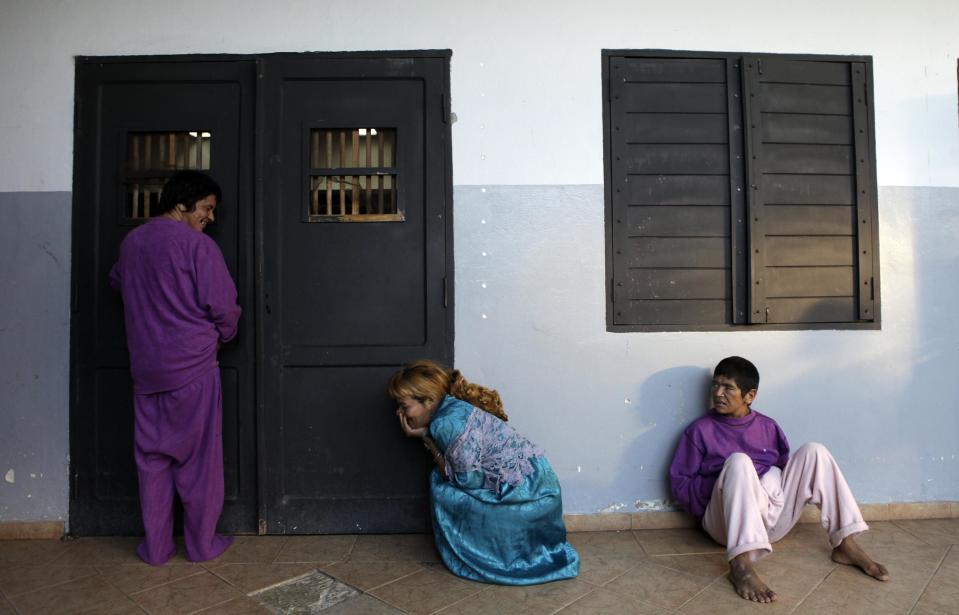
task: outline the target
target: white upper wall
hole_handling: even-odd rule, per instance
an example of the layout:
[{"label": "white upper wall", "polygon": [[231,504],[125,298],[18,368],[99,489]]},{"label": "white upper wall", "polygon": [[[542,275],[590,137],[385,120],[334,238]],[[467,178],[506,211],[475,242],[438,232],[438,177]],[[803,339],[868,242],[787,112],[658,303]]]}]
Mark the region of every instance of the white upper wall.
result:
[{"label": "white upper wall", "polygon": [[593,2],[550,0],[468,2],[355,0],[339,3],[310,0],[226,0],[147,2],[108,0],[1,0],[0,15],[0,191],[67,191],[72,189],[74,62],[75,55],[128,55],[452,48],[452,99],[458,121],[453,130],[454,184],[601,184],[603,180],[601,85],[601,49],[638,48],[873,55],[875,76],[878,175],[879,185],[959,186],[959,119],[957,115],[956,50],[959,4],[956,0],[890,0],[734,1],[694,0],[683,3]]}]

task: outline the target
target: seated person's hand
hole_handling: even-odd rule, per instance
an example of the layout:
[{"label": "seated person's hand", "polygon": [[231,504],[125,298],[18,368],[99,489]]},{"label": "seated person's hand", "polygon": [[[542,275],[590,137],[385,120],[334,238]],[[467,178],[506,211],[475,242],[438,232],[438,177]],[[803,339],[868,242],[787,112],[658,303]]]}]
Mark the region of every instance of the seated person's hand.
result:
[{"label": "seated person's hand", "polygon": [[413,437],[422,438],[428,433],[428,427],[414,428],[410,425],[406,416],[402,412],[397,412],[402,430],[407,437]]}]

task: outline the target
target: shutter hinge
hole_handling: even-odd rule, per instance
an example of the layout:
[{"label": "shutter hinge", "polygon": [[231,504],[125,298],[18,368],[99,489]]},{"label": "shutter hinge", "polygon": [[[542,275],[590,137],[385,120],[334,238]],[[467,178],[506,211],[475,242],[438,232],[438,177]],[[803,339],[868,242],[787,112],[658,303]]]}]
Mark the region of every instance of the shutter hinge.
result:
[{"label": "shutter hinge", "polygon": [[443,283],[443,307],[446,308],[448,307],[448,290],[447,277],[444,275],[442,285]]}]

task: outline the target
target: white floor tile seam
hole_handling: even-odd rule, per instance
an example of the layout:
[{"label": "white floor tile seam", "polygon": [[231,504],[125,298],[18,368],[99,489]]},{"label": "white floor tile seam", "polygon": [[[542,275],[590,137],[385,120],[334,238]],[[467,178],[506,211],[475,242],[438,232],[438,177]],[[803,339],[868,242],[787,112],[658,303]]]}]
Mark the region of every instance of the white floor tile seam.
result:
[{"label": "white floor tile seam", "polygon": [[[437,615],[443,613],[450,613],[454,607],[481,594],[492,590],[496,586],[491,585],[481,588],[475,592],[439,609],[430,612],[430,615]],[[402,610],[400,607],[390,604],[390,606]],[[409,611],[403,611],[407,613],[412,613]]]},{"label": "white floor tile seam", "polygon": [[793,608],[788,611],[787,615],[794,613],[803,605],[803,603],[813,595],[839,567],[838,565],[833,565],[828,571],[819,581],[796,603]]},{"label": "white floor tile seam", "polygon": [[[123,594],[131,597],[143,594],[150,591],[155,590],[198,575],[206,573],[214,574],[210,570],[200,567],[201,569],[187,575],[159,583],[155,585],[129,593],[123,590],[110,580],[109,576],[103,575],[108,583]],[[215,576],[226,582],[226,580],[216,575]]]},{"label": "white floor tile seam", "polygon": [[911,613],[917,609],[919,604],[929,588],[929,586],[938,574],[941,569],[943,564],[956,545],[950,545],[942,556],[935,569],[926,582],[911,608],[909,612]]},{"label": "white floor tile seam", "polygon": [[0,592],[0,596],[6,597],[8,601],[12,603],[13,598],[20,597],[38,592],[52,589],[76,581],[86,579],[92,576],[96,576],[101,573],[95,570],[95,571],[85,575],[41,586],[30,590],[17,593]]}]

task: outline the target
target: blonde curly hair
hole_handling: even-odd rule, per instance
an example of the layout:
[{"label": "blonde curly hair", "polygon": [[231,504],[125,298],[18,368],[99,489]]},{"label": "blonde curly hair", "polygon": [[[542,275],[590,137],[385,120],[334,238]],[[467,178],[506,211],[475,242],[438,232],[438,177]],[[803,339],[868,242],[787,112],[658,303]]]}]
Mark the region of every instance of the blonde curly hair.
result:
[{"label": "blonde curly hair", "polygon": [[505,421],[508,419],[498,392],[474,383],[468,382],[458,370],[448,371],[438,364],[429,360],[418,360],[407,365],[392,375],[388,385],[388,393],[395,400],[405,397],[410,397],[422,403],[438,403],[447,394],[467,402]]}]

